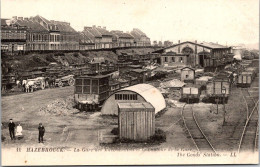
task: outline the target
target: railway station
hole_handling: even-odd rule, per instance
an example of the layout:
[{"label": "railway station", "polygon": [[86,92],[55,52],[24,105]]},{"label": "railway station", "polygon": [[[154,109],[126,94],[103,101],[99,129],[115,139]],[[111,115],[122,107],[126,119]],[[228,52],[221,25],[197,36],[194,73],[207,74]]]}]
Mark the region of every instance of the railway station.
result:
[{"label": "railway station", "polygon": [[1,49],[2,83],[1,87],[2,97],[2,133],[5,138],[2,142],[2,146],[8,148],[14,145],[14,141],[9,139],[8,120],[12,118],[15,123],[19,123],[24,127],[22,139],[16,142],[25,147],[35,142],[36,127],[40,121],[46,129],[44,140],[44,145],[49,146],[65,144],[69,147],[81,145],[91,148],[110,148],[165,149],[190,149],[193,153],[188,154],[196,156],[200,153],[217,156],[221,152],[247,152],[254,153],[258,151],[259,123],[258,119],[259,87],[259,51],[211,41],[207,42],[199,39],[191,40],[164,41],[167,45],[151,43],[149,32],[141,29],[132,27],[130,31],[113,30],[106,26],[92,25],[84,25],[81,31],[76,31],[70,22],[51,20],[39,15],[24,18],[15,16],[9,19],[1,19]]}]

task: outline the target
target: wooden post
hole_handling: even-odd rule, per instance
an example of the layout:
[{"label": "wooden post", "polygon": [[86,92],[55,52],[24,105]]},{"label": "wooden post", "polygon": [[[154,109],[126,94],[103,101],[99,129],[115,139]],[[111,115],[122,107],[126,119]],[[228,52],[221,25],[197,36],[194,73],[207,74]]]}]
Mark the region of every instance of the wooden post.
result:
[{"label": "wooden post", "polygon": [[216,98],[217,106],[217,113],[215,114],[218,114],[218,104],[219,100],[220,99]]},{"label": "wooden post", "polygon": [[[225,107],[225,103],[223,99],[223,108],[224,112],[223,125],[226,123],[225,118],[226,112]],[[223,94],[223,98],[224,100],[224,96]]]}]

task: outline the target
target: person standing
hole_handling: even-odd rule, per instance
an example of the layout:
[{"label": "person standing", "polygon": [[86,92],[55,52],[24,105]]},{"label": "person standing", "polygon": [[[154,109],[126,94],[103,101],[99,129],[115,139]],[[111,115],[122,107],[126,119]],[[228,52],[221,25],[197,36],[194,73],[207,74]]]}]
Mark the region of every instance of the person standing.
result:
[{"label": "person standing", "polygon": [[43,125],[41,124],[43,123],[40,123],[38,128],[39,132],[39,136],[38,139],[40,144],[42,142],[43,144],[43,138],[45,131],[45,129]]},{"label": "person standing", "polygon": [[10,133],[11,140],[15,139],[14,130],[15,132],[15,125],[12,119],[10,119],[10,121],[8,125],[9,129],[9,133]]},{"label": "person standing", "polygon": [[16,135],[19,141],[22,137],[22,130],[23,130],[21,125],[19,124],[21,123],[19,123],[16,129]]}]

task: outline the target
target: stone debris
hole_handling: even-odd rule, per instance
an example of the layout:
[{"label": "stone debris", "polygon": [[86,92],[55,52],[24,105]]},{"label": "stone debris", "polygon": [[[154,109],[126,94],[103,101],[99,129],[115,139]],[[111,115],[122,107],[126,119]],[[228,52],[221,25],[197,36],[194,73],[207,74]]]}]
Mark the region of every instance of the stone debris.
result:
[{"label": "stone debris", "polygon": [[41,115],[49,114],[52,115],[58,115],[63,116],[73,114],[79,112],[76,108],[73,108],[74,104],[74,101],[73,96],[70,96],[65,99],[57,99],[46,106],[40,108],[39,113]]},{"label": "stone debris", "polygon": [[184,86],[185,84],[185,83],[177,79],[175,79],[165,82],[161,83],[160,86],[162,88],[180,88]]}]

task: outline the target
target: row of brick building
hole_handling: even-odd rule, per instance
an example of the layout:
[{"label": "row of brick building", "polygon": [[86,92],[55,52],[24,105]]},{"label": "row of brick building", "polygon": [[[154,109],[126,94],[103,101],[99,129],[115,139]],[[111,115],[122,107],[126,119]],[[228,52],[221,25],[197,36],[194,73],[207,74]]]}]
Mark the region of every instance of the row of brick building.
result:
[{"label": "row of brick building", "polygon": [[28,18],[18,17],[15,16],[11,19],[1,19],[1,50],[4,52],[29,51],[40,50],[84,50],[97,49],[119,47],[142,46],[151,46],[150,38],[147,37],[145,33],[140,30],[135,28],[130,32],[125,33],[125,32],[117,30],[115,31],[109,31],[104,27],[96,26],[88,27],[84,27],[84,30],[80,32],[75,31],[68,22],[64,22],[51,20],[48,20],[41,16],[37,15],[37,16]]}]

